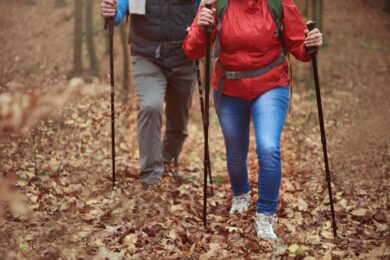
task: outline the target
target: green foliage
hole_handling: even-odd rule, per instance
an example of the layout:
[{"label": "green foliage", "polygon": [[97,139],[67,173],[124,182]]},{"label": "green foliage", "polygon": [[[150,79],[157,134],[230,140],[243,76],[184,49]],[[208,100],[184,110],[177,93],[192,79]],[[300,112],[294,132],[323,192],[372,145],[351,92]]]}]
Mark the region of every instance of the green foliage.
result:
[{"label": "green foliage", "polygon": [[219,177],[215,177],[214,179],[213,177],[213,182],[217,184],[224,184],[225,182],[225,180],[223,178]]}]

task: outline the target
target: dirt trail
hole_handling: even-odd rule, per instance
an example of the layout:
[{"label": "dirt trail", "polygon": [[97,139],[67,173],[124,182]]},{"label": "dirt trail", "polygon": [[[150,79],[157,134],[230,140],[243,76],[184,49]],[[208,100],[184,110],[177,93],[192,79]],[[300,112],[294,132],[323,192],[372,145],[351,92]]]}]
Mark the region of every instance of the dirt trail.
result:
[{"label": "dirt trail", "polygon": [[390,90],[388,83],[390,76],[390,15],[382,12],[383,1],[359,1],[358,5],[355,1],[338,1],[326,7],[325,12],[332,13],[332,18],[326,20],[325,28],[334,28],[326,30],[330,35],[325,34],[329,43],[330,47],[324,50],[322,61],[324,78],[324,88],[333,94],[334,98],[346,97],[339,106],[334,107],[331,100],[326,108],[329,113],[327,118],[337,118],[338,122],[337,129],[331,139],[331,144],[333,148],[334,170],[340,180],[346,181],[367,180],[367,176],[382,183],[384,178],[388,180],[390,172],[389,166],[390,160],[390,136],[389,132],[390,116],[388,112],[390,108]]},{"label": "dirt trail", "polygon": [[[215,184],[215,195],[209,199],[209,225],[206,233],[202,226],[202,162],[203,138],[199,112],[198,95],[194,96],[188,139],[184,147],[182,159],[182,179],[175,179],[167,175],[160,186],[146,191],[138,183],[138,154],[135,134],[136,104],[117,104],[118,188],[112,193],[110,185],[110,152],[108,94],[97,94],[92,98],[82,95],[54,113],[50,120],[41,123],[24,137],[0,146],[0,170],[15,180],[12,187],[19,193],[24,194],[25,204],[10,202],[0,220],[0,258],[19,259],[32,258],[55,259],[71,259],[96,257],[144,259],[215,259],[280,257],[287,256],[301,259],[390,258],[389,211],[390,166],[389,99],[390,90],[387,85],[390,73],[390,16],[382,12],[383,0],[344,0],[340,1],[325,1],[324,32],[327,44],[321,51],[319,59],[326,124],[328,135],[339,235],[338,239],[332,238],[316,107],[313,92],[304,89],[310,64],[294,64],[297,86],[293,104],[293,112],[288,118],[282,139],[283,174],[277,230],[282,242],[274,245],[255,237],[253,224],[254,202],[247,215],[229,216],[228,212],[231,195],[226,170],[223,139],[213,109],[211,114],[210,143]],[[53,0],[44,0],[31,4],[20,1],[0,1],[0,92],[41,87],[46,88],[57,82],[65,81],[67,72],[71,69],[72,31],[72,6],[68,0],[68,7],[53,9]],[[252,188],[253,203],[257,198],[257,161],[253,137],[248,162]],[[100,29],[96,29],[97,49],[103,64],[105,42]],[[95,28],[103,27],[100,20],[96,17]]]}]

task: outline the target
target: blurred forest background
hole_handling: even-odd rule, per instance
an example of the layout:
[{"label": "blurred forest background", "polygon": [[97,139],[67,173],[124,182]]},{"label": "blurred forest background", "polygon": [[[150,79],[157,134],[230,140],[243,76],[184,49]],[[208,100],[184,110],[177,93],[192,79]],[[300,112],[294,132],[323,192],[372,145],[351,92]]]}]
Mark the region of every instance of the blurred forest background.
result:
[{"label": "blurred forest background", "polygon": [[[115,35],[118,188],[113,192],[111,188],[110,131],[107,36],[99,10],[100,1],[82,0],[0,0],[0,259],[105,259],[158,259],[275,258],[286,257],[300,259],[390,259],[390,204],[389,199],[390,177],[390,98],[389,78],[390,72],[390,0],[296,0],[304,19],[318,21],[325,37],[325,45],[319,53],[319,66],[339,233],[339,238],[332,238],[329,210],[314,90],[310,64],[297,63],[292,57],[294,84],[292,110],[288,116],[282,139],[283,178],[276,230],[282,240],[275,245],[255,238],[252,216],[256,209],[252,206],[249,213],[239,217],[228,217],[231,195],[226,170],[223,140],[215,113],[211,109],[211,157],[216,193],[209,201],[209,227],[204,231],[201,221],[202,196],[203,136],[198,95],[194,94],[189,133],[181,159],[181,179],[166,176],[158,188],[144,190],[137,180],[139,167],[136,137],[136,118],[137,104],[131,74],[131,61],[127,44],[128,30],[125,24],[116,28]],[[257,199],[257,164],[253,136],[248,163],[251,175],[253,200]]]}]

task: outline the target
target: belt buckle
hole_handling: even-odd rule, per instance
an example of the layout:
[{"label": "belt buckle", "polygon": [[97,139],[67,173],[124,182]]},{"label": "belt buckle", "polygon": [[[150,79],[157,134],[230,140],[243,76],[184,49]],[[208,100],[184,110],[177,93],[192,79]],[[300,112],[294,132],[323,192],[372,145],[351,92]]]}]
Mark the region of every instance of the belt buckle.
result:
[{"label": "belt buckle", "polygon": [[228,71],[225,73],[226,79],[237,79],[237,72],[232,71]]}]

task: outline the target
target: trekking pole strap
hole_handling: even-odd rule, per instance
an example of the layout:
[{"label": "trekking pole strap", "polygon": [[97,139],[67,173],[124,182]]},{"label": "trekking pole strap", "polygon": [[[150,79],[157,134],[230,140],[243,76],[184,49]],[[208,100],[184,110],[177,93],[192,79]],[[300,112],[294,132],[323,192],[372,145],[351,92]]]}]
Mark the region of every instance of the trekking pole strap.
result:
[{"label": "trekking pole strap", "polygon": [[283,51],[276,59],[269,64],[256,70],[250,71],[226,71],[218,61],[215,63],[223,74],[219,81],[217,95],[216,103],[216,107],[218,107],[222,94],[225,79],[234,80],[236,80],[246,78],[253,78],[258,77],[266,73],[272,69],[279,65],[284,61],[285,57],[285,55]]}]

